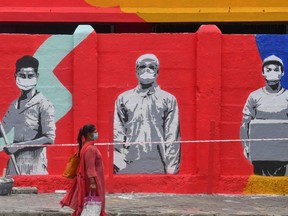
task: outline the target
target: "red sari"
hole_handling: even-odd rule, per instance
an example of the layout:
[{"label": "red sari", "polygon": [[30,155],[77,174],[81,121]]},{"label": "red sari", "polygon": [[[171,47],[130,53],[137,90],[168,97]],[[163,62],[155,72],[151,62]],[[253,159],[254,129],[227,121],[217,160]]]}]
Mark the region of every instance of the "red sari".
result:
[{"label": "red sari", "polygon": [[75,210],[71,216],[79,216],[83,210],[84,204],[84,198],[89,195],[90,189],[90,179],[88,178],[94,177],[96,182],[96,195],[101,198],[102,204],[101,216],[106,216],[105,209],[105,197],[104,178],[104,174],[102,157],[97,147],[93,145],[95,141],[91,141],[86,143],[82,148],[80,154],[80,163],[77,172],[77,177],[73,181],[72,186],[64,198],[60,202],[61,206],[68,206]]}]

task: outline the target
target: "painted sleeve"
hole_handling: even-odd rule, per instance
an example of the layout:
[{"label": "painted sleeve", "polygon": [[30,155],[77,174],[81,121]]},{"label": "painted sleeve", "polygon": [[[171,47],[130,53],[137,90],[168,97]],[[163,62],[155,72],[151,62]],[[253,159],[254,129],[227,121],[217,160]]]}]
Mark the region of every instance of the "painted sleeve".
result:
[{"label": "painted sleeve", "polygon": [[118,98],[115,103],[114,116],[114,142],[117,143],[126,141],[125,126],[125,120],[124,105],[121,99],[122,98]]},{"label": "painted sleeve", "polygon": [[[248,139],[249,137],[248,130],[249,132],[249,126],[251,119],[254,119],[256,114],[256,108],[255,110],[256,104],[256,102],[254,102],[258,99],[254,98],[252,92],[248,97],[243,109],[243,114],[242,121],[240,129],[240,138],[243,139]],[[243,148],[244,147],[246,146],[245,142],[242,141]]]},{"label": "painted sleeve", "polygon": [[172,97],[172,99],[168,102],[168,106],[164,119],[164,124],[165,146],[165,157],[166,169],[167,173],[171,174],[175,174],[178,173],[181,159],[181,153],[180,134],[179,112],[177,101],[176,98]]},{"label": "painted sleeve", "polygon": [[48,138],[54,143],[55,137],[56,137],[55,132],[56,128],[55,123],[55,109],[52,103],[48,101],[46,101],[42,103],[41,110],[41,115],[40,113],[41,119],[41,125],[43,137],[44,136]]},{"label": "painted sleeve", "polygon": [[87,175],[89,178],[94,177],[98,176],[97,175],[96,170],[96,152],[92,149],[94,148],[93,146],[89,146],[86,151],[84,156],[85,164],[85,171]]},{"label": "painted sleeve", "polygon": [[248,116],[252,116],[250,117],[253,118],[255,117],[256,110],[255,112],[255,99],[253,98],[253,94],[250,94],[244,106],[243,110],[243,114]]},{"label": "painted sleeve", "polygon": [[249,151],[249,142],[245,141],[248,139],[249,139],[249,126],[251,119],[255,117],[256,112],[254,106],[255,108],[255,105],[252,93],[251,93],[248,98],[245,104],[243,109],[243,113],[242,122],[240,128],[240,134],[241,142],[244,152],[243,152],[245,157],[248,159],[249,157],[250,152]]},{"label": "painted sleeve", "polygon": [[4,130],[5,130],[6,136],[14,126],[13,116],[16,115],[18,115],[12,110],[15,110],[15,108],[13,108],[15,105],[13,102],[9,107],[3,118],[2,122]]},{"label": "painted sleeve", "polygon": [[123,150],[123,144],[118,144],[116,143],[121,143],[126,141],[125,126],[124,128],[125,122],[125,113],[123,112],[124,108],[124,104],[119,96],[115,103],[114,116],[114,173],[116,173],[126,167],[125,156]]}]

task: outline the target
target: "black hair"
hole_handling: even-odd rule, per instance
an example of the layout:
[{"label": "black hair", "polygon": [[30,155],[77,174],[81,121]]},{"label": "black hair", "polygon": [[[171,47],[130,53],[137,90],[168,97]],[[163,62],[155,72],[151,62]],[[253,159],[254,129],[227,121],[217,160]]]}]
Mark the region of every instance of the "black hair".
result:
[{"label": "black hair", "polygon": [[262,70],[264,74],[264,67],[271,64],[280,66],[282,73],[284,71],[284,67],[283,66],[280,62],[275,60],[273,60],[265,62],[262,66]]},{"label": "black hair", "polygon": [[32,56],[26,55],[20,58],[16,61],[16,69],[15,73],[16,73],[22,69],[20,68],[25,68],[32,67],[37,75],[38,73],[39,61],[35,58]]},{"label": "black hair", "polygon": [[79,146],[79,154],[80,156],[80,152],[83,144],[83,136],[85,140],[86,138],[87,140],[88,133],[93,133],[96,129],[95,125],[91,124],[87,124],[85,125],[81,128],[80,128],[77,139]]}]

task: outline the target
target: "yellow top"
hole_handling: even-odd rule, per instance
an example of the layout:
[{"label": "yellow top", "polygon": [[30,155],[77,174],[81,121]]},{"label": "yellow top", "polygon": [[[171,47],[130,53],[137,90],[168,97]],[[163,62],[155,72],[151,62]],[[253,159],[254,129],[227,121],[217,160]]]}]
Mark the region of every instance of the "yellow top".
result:
[{"label": "yellow top", "polygon": [[146,0],[142,1],[130,0],[84,0],[89,4],[99,7],[120,7],[124,13],[135,13],[140,17],[147,22],[245,22],[264,21],[262,22],[271,21],[288,21],[288,1],[286,0],[240,0],[161,0]]}]

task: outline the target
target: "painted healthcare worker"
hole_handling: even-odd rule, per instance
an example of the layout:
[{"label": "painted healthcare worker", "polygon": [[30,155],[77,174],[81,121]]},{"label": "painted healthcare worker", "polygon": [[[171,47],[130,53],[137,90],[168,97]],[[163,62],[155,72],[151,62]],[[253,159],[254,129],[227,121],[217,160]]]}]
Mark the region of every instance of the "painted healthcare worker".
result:
[{"label": "painted healthcare worker", "polygon": [[[39,75],[38,71],[39,63],[37,59],[27,55],[17,60],[16,64],[15,79],[17,87],[21,90],[21,96],[11,103],[2,121],[6,133],[9,133],[13,128],[14,132],[14,137],[13,144],[17,144],[17,147],[5,147],[4,149],[7,154],[14,154],[16,160],[16,164],[20,173],[16,172],[15,164],[12,163],[11,158],[8,162],[7,169],[7,175],[12,175],[19,174],[23,175],[42,174],[47,174],[47,163],[46,148],[37,146],[33,147],[33,145],[50,144],[54,143],[55,135],[55,110],[53,104],[42,94],[36,90],[36,87]],[[22,147],[22,145],[29,145],[29,147]]]},{"label": "painted healthcare worker", "polygon": [[[240,128],[240,135],[241,139],[248,139],[257,133],[268,138],[278,138],[283,135],[286,137],[287,131],[283,127],[288,124],[288,91],[281,86],[281,80],[284,75],[284,66],[282,61],[279,57],[272,55],[263,60],[262,67],[262,74],[266,82],[265,86],[251,93],[248,98],[244,107],[242,124]],[[253,142],[242,141],[245,156],[250,160],[254,168],[254,174],[266,176],[282,176],[287,175],[286,171],[288,163],[288,147],[287,142],[279,141],[281,142],[257,141]]]},{"label": "painted healthcare worker", "polygon": [[136,75],[138,79],[138,86],[119,95],[115,103],[114,118],[114,173],[123,174],[145,173],[149,174],[176,174],[179,170],[181,154],[179,120],[178,106],[176,98],[171,94],[161,89],[157,83],[157,79],[159,74],[159,68],[160,64],[158,58],[152,54],[144,54],[139,57],[136,62]]}]

